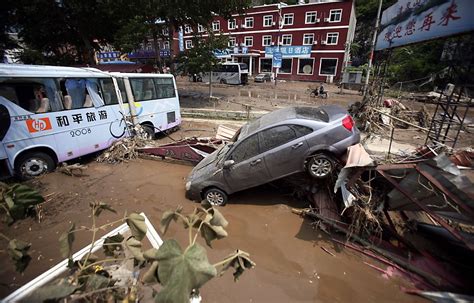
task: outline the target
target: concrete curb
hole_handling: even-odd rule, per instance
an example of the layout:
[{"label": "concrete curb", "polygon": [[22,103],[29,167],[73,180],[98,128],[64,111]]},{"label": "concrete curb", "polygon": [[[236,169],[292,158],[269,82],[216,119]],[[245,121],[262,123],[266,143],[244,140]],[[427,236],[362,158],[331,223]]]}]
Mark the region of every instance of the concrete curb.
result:
[{"label": "concrete curb", "polygon": [[252,111],[248,112],[244,111],[231,111],[212,109],[200,109],[186,108],[182,108],[181,113],[182,118],[194,118],[209,119],[232,120],[245,120],[254,119],[259,117],[268,112],[264,111]]}]

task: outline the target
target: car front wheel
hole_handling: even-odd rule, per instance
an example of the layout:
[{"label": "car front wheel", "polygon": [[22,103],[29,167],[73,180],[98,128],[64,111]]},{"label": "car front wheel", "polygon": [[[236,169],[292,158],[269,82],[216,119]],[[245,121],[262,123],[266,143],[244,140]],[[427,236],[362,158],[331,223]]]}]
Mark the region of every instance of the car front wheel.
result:
[{"label": "car front wheel", "polygon": [[310,176],[317,179],[323,179],[327,177],[333,172],[334,168],[334,162],[330,156],[323,154],[316,154],[310,158],[307,164],[307,169]]},{"label": "car front wheel", "polygon": [[211,188],[205,192],[204,197],[211,205],[216,206],[224,206],[227,202],[227,194],[221,190],[216,188]]}]

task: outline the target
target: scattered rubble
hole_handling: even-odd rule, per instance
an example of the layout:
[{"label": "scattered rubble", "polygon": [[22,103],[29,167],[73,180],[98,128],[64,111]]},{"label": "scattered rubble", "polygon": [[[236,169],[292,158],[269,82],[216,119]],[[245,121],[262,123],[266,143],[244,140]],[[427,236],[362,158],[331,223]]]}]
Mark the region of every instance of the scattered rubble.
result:
[{"label": "scattered rubble", "polygon": [[134,131],[134,135],[130,137],[125,137],[115,142],[104,152],[95,160],[98,162],[103,162],[111,164],[126,162],[130,160],[138,157],[138,149],[147,146],[151,140],[147,138],[148,136],[145,130],[140,125],[136,125],[133,130]]},{"label": "scattered rubble", "polygon": [[87,165],[82,165],[78,163],[68,165],[68,164],[63,162],[57,169],[60,172],[67,175],[77,177],[84,176],[84,170],[87,169]]},{"label": "scattered rubble", "polygon": [[474,295],[471,283],[474,279],[473,268],[467,260],[473,259],[474,251],[474,188],[471,182],[454,163],[461,163],[468,167],[473,167],[474,152],[468,151],[457,152],[450,158],[444,153],[439,154],[429,148],[421,148],[410,157],[395,160],[396,163],[376,163],[360,144],[349,148],[346,164],[340,171],[333,190],[338,193],[330,199],[324,189],[328,184],[316,184],[324,193],[312,190],[306,195],[312,204],[312,208],[292,212],[315,219],[315,226],[330,234],[342,233],[347,241],[333,240],[347,247],[364,254],[386,265],[386,269],[367,263],[367,265],[379,271],[386,277],[391,277],[395,273],[410,280],[417,289],[406,292],[425,294],[434,291],[435,297],[443,294],[438,291],[457,293],[465,295]]}]

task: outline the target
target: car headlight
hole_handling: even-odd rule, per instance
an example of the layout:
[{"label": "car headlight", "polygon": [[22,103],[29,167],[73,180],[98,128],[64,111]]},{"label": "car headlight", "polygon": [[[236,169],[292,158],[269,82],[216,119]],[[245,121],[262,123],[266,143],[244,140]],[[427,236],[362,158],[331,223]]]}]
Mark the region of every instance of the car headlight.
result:
[{"label": "car headlight", "polygon": [[186,190],[188,191],[190,189],[191,185],[191,181],[188,181],[185,186]]}]

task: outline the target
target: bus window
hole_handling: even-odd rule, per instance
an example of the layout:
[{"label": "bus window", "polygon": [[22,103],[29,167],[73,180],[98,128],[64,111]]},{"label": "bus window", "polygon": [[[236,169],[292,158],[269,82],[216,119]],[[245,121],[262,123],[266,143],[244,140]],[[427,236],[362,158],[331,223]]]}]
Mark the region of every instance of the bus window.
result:
[{"label": "bus window", "polygon": [[52,79],[42,78],[18,78],[14,79],[0,79],[0,96],[2,96],[24,109],[30,112],[37,113],[43,113],[51,111],[58,111],[63,109],[62,103],[58,91],[56,82]]},{"label": "bus window", "polygon": [[65,98],[71,98],[72,103],[71,108],[71,109],[75,109],[82,108],[86,100],[86,80],[84,79],[66,79],[64,83],[66,88],[67,96],[70,96]]},{"label": "bus window", "polygon": [[112,79],[108,78],[104,78],[106,79],[99,79],[100,85],[101,86],[102,98],[106,106],[107,105],[118,104],[118,100],[116,94],[114,85]]},{"label": "bus window", "polygon": [[118,87],[120,91],[122,97],[122,101],[125,103],[128,103],[128,99],[125,87],[124,80],[122,78],[118,78],[116,79],[117,81]]},{"label": "bus window", "polygon": [[152,78],[130,78],[130,81],[135,101],[143,101],[155,99],[157,98],[154,82]]},{"label": "bus window", "polygon": [[154,78],[157,94],[157,99],[167,98],[171,98],[175,97],[175,92],[173,80],[172,78]]}]

